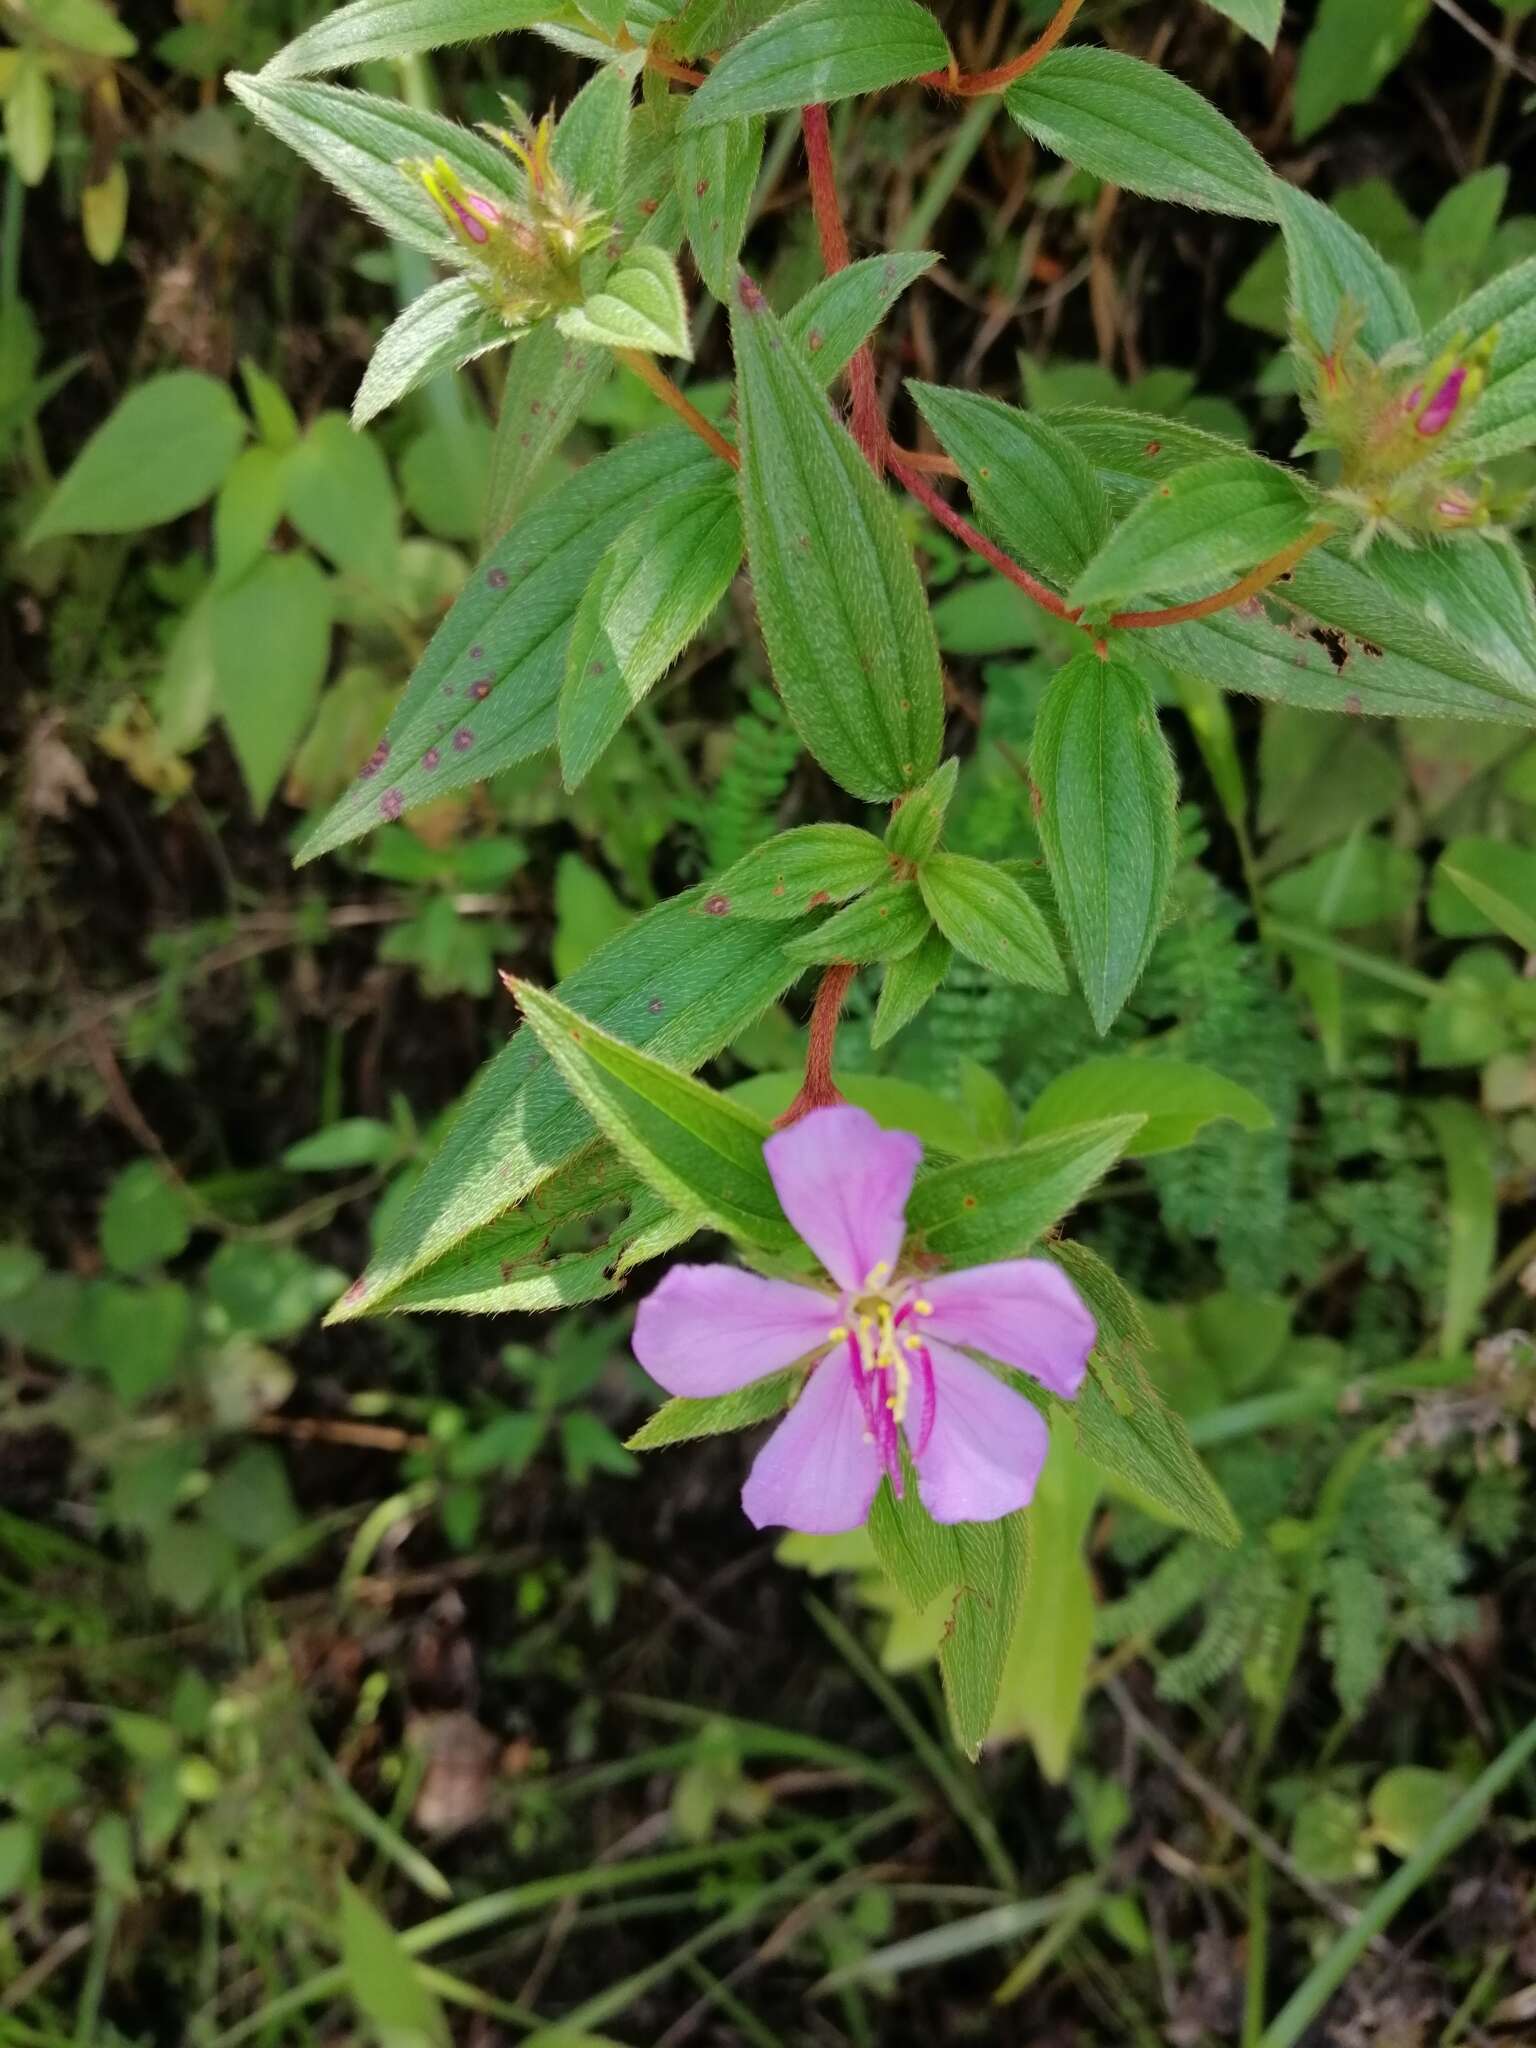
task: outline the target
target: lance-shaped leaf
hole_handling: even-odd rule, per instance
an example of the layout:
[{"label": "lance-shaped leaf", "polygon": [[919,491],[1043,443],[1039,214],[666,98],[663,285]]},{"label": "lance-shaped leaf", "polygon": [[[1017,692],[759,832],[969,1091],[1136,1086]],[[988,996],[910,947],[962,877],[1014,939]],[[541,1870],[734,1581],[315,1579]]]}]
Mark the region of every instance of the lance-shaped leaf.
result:
[{"label": "lance-shaped leaf", "polygon": [[911,881],[887,881],[876,886],[808,934],[792,942],[786,950],[804,964],[840,961],[860,963],[898,958],[915,950],[930,930],[930,916],[917,885]]},{"label": "lance-shaped leaf", "polygon": [[937,929],[931,929],[916,950],[886,963],[870,1041],[876,1049],[887,1043],[920,1013],[942,982],[953,959],[954,949]]},{"label": "lance-shaped leaf", "polygon": [[637,349],[646,352],[691,357],[686,305],[674,262],[662,249],[642,245],[623,255],[597,291],[580,305],[559,313],[555,325],[570,340],[607,347]]},{"label": "lance-shaped leaf", "polygon": [[1087,46],[1057,50],[1005,91],[1007,110],[1036,140],[1092,175],[1151,197],[1248,218],[1272,221],[1276,216],[1276,182],[1261,157],[1243,135],[1201,95],[1169,73],[1133,57]]},{"label": "lance-shaped leaf", "polygon": [[1425,1105],[1424,1115],[1439,1145],[1446,1170],[1447,1269],[1439,1355],[1449,1359],[1463,1352],[1476,1334],[1493,1275],[1498,1246],[1499,1209],[1498,1166],[1493,1126],[1469,1103],[1447,1099]]},{"label": "lance-shaped leaf", "polygon": [[1529,955],[1536,956],[1536,851],[1495,840],[1469,837],[1452,840],[1437,864],[1429,913],[1437,931],[1463,937],[1496,930],[1517,944]]},{"label": "lance-shaped leaf", "polygon": [[311,832],[298,857],[307,861],[414,806],[534,754],[553,742],[569,634],[584,591],[607,548],[647,506],[726,475],[725,466],[684,429],[664,429],[596,459],[531,508],[482,562],[432,640],[363,775]]},{"label": "lance-shaped leaf", "polygon": [[933,15],[914,0],[799,0],[731,48],[690,100],[683,117],[684,128],[840,99],[878,90],[949,66],[949,47]]},{"label": "lance-shaped leaf", "polygon": [[1253,1132],[1272,1127],[1272,1113],[1257,1096],[1214,1070],[1192,1063],[1156,1057],[1121,1055],[1089,1059],[1052,1080],[1030,1106],[1021,1129],[1030,1137],[1107,1116],[1131,1113],[1144,1117],[1144,1125],[1126,1149],[1127,1157],[1140,1157],[1184,1147],[1211,1122],[1226,1118]]},{"label": "lance-shaped leaf", "polygon": [[551,148],[551,161],[568,188],[607,214],[615,211],[625,186],[633,106],[633,81],[626,68],[608,64],[593,74],[567,106],[558,123]]},{"label": "lance-shaped leaf", "polygon": [[1241,1540],[1241,1528],[1227,1499],[1194,1448],[1182,1418],[1163,1399],[1135,1357],[1124,1352],[1116,1361],[1112,1383],[1097,1352],[1088,1378],[1071,1409],[1080,1451],[1102,1472],[1174,1522],[1211,1541],[1229,1547]]},{"label": "lance-shaped leaf", "polygon": [[565,787],[573,790],[585,778],[628,716],[704,624],[731,583],[742,558],[740,504],[731,483],[720,482],[669,497],[626,529],[598,566],[577,613],[568,646],[565,680],[559,705],[559,744]]},{"label": "lance-shaped leaf", "polygon": [[802,296],[783,318],[784,333],[799,346],[818,381],[827,386],[842,371],[908,285],[929,270],[940,258],[930,251],[893,251],[857,261],[821,280]]},{"label": "lance-shaped leaf", "polygon": [[319,75],[370,61],[405,58],[424,51],[485,38],[526,27],[551,11],[550,0],[353,0],[350,4],[330,12],[277,52],[259,75],[268,80]]},{"label": "lance-shaped leaf", "polygon": [[687,235],[700,276],[717,299],[728,304],[734,285],[737,261],[747,224],[763,152],[764,121],[756,115],[683,132],[677,157],[677,190]]},{"label": "lance-shaped leaf", "polygon": [[352,425],[360,428],[386,408],[441,373],[452,371],[509,340],[508,330],[469,279],[455,276],[430,287],[411,302],[386,330],[374,351],[352,407]]},{"label": "lance-shaped leaf", "polygon": [[772,1127],[733,1099],[607,1033],[550,994],[522,981],[509,983],[526,1020],[583,1106],[633,1169],[668,1202],[702,1216],[741,1242],[765,1250],[787,1250],[798,1241],[775,1193],[762,1150]]},{"label": "lance-shaped leaf", "polygon": [[503,388],[486,495],[485,540],[488,545],[498,542],[530,503],[543,468],[614,367],[615,357],[607,348],[579,347],[560,333],[552,320],[546,320],[516,346],[511,356]]},{"label": "lance-shaped leaf", "polygon": [[[486,1066],[452,1116],[446,1133],[400,1212],[392,1213],[370,1268],[332,1313],[337,1320],[386,1310],[402,1288],[474,1233],[530,1197],[592,1141],[595,1126],[531,1033],[524,1029]],[[699,1066],[759,1018],[802,971],[783,956],[786,927],[743,920],[718,923],[694,915],[702,892],[694,891],[658,906],[603,946],[559,988],[564,1001],[606,1031],[682,1069]]]},{"label": "lance-shaped leaf", "polygon": [[235,73],[226,82],[262,124],[303,157],[360,210],[393,237],[459,268],[467,258],[426,189],[401,172],[401,160],[442,156],[468,187],[515,204],[521,199],[522,183],[512,158],[480,134],[427,111],[350,89],[310,82]]},{"label": "lance-shaped leaf", "polygon": [[1069,594],[1072,605],[1098,610],[1118,606],[1149,593],[1194,587],[1217,588],[1236,574],[1269,560],[1299,540],[1315,521],[1305,493],[1280,468],[1233,455],[1198,464],[1159,484],[1116,528],[1076,580]]},{"label": "lance-shaped leaf", "polygon": [[1054,678],[1038,715],[1030,770],[1039,794],[1037,825],[1086,999],[1100,1033],[1107,1031],[1142,973],[1156,938],[1177,855],[1176,775],[1150,690],[1135,668],[1089,653],[1074,660]]},{"label": "lance-shaped leaf", "polygon": [[700,906],[700,915],[722,918],[735,917],[781,921],[800,917],[823,904],[844,902],[890,876],[890,859],[886,848],[871,834],[851,825],[823,824],[796,828],[768,840],[737,861],[711,884]]},{"label": "lance-shaped leaf", "polygon": [[1292,186],[1277,182],[1275,188],[1287,253],[1293,318],[1314,345],[1326,352],[1334,347],[1343,317],[1354,323],[1361,344],[1376,357],[1419,334],[1419,319],[1402,278],[1357,231],[1326,205]]},{"label": "lance-shaped leaf", "polygon": [[1120,408],[1081,405],[1050,409],[1038,417],[1072,444],[1088,461],[1118,518],[1128,514],[1152,486],[1166,482],[1186,468],[1205,461],[1244,455],[1253,465],[1277,469],[1300,488],[1307,488],[1298,472],[1273,464],[1219,435],[1164,416]]},{"label": "lance-shaped leaf", "polygon": [[886,843],[893,855],[902,860],[920,862],[926,860],[938,846],[947,812],[955,790],[959,768],[958,758],[953,756],[944,762],[934,776],[894,810],[886,835]]},{"label": "lance-shaped leaf", "polygon": [[1068,980],[1044,918],[1016,879],[990,863],[957,854],[941,853],[924,860],[917,875],[923,899],[936,926],[953,948],[1003,980],[1065,995]]},{"label": "lance-shaped leaf", "polygon": [[1132,1142],[1146,1120],[1138,1114],[1107,1118],[1038,1138],[1010,1152],[962,1162],[918,1177],[908,1208],[908,1223],[927,1250],[947,1263],[963,1266],[1020,1256],[1104,1177]]},{"label": "lance-shaped leaf", "polygon": [[1027,1514],[1017,1513],[989,1523],[938,1524],[927,1514],[909,1470],[901,1501],[885,1481],[871,1508],[868,1529],[882,1568],[914,1610],[920,1613],[945,1594],[952,1601],[939,1651],[945,1694],[956,1742],[974,1760],[990,1727],[1029,1570],[1029,1527]]},{"label": "lance-shaped leaf", "polygon": [[888,496],[844,428],[833,419],[822,391],[749,280],[741,278],[732,315],[741,420],[742,488],[748,551],[765,644],[789,714],[810,749],[831,775],[854,795],[887,802],[926,779],[937,765],[943,718],[943,696],[936,638],[913,557]]},{"label": "lance-shaped leaf", "polygon": [[789,1369],[768,1375],[726,1395],[699,1398],[675,1397],[665,1403],[625,1443],[630,1451],[645,1451],[748,1428],[773,1418],[787,1407],[801,1377],[795,1370]]},{"label": "lance-shaped leaf", "polygon": [[1262,43],[1268,50],[1273,51],[1278,37],[1282,16],[1283,0],[1209,0],[1209,4]]},{"label": "lance-shaped leaf", "polygon": [[984,396],[909,380],[908,386],[922,414],[959,467],[982,519],[1017,557],[1065,589],[1081,574],[1110,532],[1111,518],[1105,494],[1086,459],[1068,440],[1038,416]]}]

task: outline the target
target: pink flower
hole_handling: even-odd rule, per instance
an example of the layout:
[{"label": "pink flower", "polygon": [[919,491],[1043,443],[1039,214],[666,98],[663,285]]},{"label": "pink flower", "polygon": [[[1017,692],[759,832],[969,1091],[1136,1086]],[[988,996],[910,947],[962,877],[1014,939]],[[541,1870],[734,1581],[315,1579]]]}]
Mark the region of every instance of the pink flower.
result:
[{"label": "pink flower", "polygon": [[[1471,373],[1467,366],[1458,364],[1443,381],[1419,414],[1417,432],[1426,439],[1436,437],[1448,427],[1458,411]],[[1423,397],[1420,389],[1409,399],[1412,405]]]},{"label": "pink flower", "polygon": [[926,1509],[940,1523],[995,1520],[1029,1504],[1048,1450],[1048,1425],[1033,1405],[955,1347],[964,1346],[1031,1376],[1064,1399],[1076,1396],[1097,1334],[1094,1321],[1067,1277],[1050,1261],[1022,1258],[931,1277],[902,1270],[906,1206],[923,1148],[914,1136],[883,1130],[865,1111],[846,1104],[815,1111],[767,1140],[764,1157],[786,1215],[829,1273],[836,1294],[722,1265],[674,1267],[639,1309],[634,1352],[647,1372],[673,1395],[722,1396],[811,1355],[812,1367],[795,1403],[758,1455],[743,1490],[743,1506],[752,1524],[831,1534],[862,1525],[884,1475],[901,1493],[903,1435]]}]

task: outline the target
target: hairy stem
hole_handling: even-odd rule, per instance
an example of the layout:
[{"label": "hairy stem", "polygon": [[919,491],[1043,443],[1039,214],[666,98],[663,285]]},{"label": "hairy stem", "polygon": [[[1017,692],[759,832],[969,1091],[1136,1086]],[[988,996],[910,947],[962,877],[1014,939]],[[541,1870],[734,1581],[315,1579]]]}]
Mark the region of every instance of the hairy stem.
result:
[{"label": "hairy stem", "polygon": [[[817,104],[802,107],[802,126],[810,179],[812,203],[826,275],[830,276],[850,265],[850,252],[837,188],[826,106]],[[852,431],[857,444],[877,473],[883,471],[889,436],[879,400],[872,349],[867,342],[856,352],[847,369],[852,402]]]},{"label": "hairy stem", "polygon": [[826,967],[815,997],[809,1029],[805,1074],[802,1087],[788,1109],[776,1121],[776,1128],[788,1127],[812,1111],[837,1104],[845,1100],[831,1078],[838,1024],[845,998],[858,970],[854,964],[836,961]]},{"label": "hairy stem", "polygon": [[1053,616],[1068,623],[1076,623],[1076,618],[1063,599],[1014,561],[952,508],[920,472],[909,466],[905,459],[892,456],[891,472],[904,488],[926,508],[940,525],[1022,590],[1038,605]]},{"label": "hairy stem", "polygon": [[697,409],[662,370],[654,358],[640,350],[619,349],[614,352],[621,361],[649,387],[653,393],[718,455],[734,469],[740,469],[739,452]]},{"label": "hairy stem", "polygon": [[948,70],[923,75],[920,82],[963,97],[977,97],[997,93],[1032,70],[1060,43],[1084,4],[1084,0],[1063,0],[1056,14],[1038,39],[1027,50],[1008,62],[979,73],[965,74],[953,66]]}]

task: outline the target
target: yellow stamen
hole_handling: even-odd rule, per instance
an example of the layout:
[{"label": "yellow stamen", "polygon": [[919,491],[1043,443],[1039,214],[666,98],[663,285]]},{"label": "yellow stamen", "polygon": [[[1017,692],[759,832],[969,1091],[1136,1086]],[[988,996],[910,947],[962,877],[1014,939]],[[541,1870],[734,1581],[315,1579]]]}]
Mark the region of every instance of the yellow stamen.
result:
[{"label": "yellow stamen", "polygon": [[915,1313],[924,1316],[930,1316],[934,1313],[933,1304],[925,1298],[918,1298],[913,1301],[912,1306]]},{"label": "yellow stamen", "polygon": [[842,1325],[832,1326],[827,1335],[827,1340],[832,1343],[846,1340],[850,1333],[847,1327]]}]

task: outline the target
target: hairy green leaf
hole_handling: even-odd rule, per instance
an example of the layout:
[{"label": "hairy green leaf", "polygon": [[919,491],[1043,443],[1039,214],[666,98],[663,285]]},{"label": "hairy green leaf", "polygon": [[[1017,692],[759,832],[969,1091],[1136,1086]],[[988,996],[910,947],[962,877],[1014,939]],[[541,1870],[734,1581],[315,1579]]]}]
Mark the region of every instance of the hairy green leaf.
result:
[{"label": "hairy green leaf", "polygon": [[1155,486],[1113,532],[1070,589],[1070,603],[1086,609],[1120,606],[1141,595],[1219,585],[1276,555],[1303,536],[1314,519],[1305,494],[1281,469],[1238,455],[1200,463]]},{"label": "hairy green leaf", "polygon": [[1369,242],[1329,207],[1295,187],[1276,181],[1277,206],[1287,248],[1293,321],[1310,345],[1327,354],[1339,339],[1341,320],[1356,329],[1363,346],[1376,357],[1419,334],[1419,320],[1402,279]]},{"label": "hairy green leaf", "polygon": [[870,1043],[877,1049],[887,1043],[918,1015],[941,984],[954,956],[954,949],[937,929],[931,928],[913,952],[886,962]]},{"label": "hairy green leaf", "polygon": [[458,277],[440,281],[411,302],[383,334],[372,355],[352,407],[352,423],[358,428],[435,376],[456,369],[508,341],[507,329],[469,279]]},{"label": "hairy green leaf", "polygon": [[737,260],[745,232],[763,154],[764,126],[762,116],[750,116],[683,132],[677,156],[677,190],[688,240],[701,278],[718,300],[728,304],[734,289]]},{"label": "hairy green leaf", "polygon": [[692,97],[683,116],[684,130],[721,121],[836,100],[874,91],[949,66],[949,48],[933,15],[914,0],[799,0],[731,48]]},{"label": "hairy green leaf", "polygon": [[937,765],[943,718],[943,695],[936,640],[917,569],[889,498],[846,431],[833,419],[821,390],[750,281],[741,279],[732,313],[741,413],[742,485],[748,551],[765,644],[790,717],[819,762],[853,795],[887,802],[925,780]]},{"label": "hairy green leaf", "polygon": [[626,1440],[627,1450],[646,1451],[748,1428],[779,1415],[789,1404],[798,1387],[800,1374],[792,1368],[768,1375],[726,1395],[703,1398],[675,1397],[668,1401]]},{"label": "hairy green leaf", "polygon": [[1274,220],[1277,206],[1277,182],[1247,139],[1201,95],[1172,75],[1131,56],[1087,46],[1056,50],[1005,91],[1007,110],[1036,140],[1093,175],[1148,196],[1247,218]]},{"label": "hairy green leaf", "polygon": [[556,316],[556,328],[570,340],[618,349],[626,348],[691,358],[686,305],[675,264],[665,252],[653,246],[639,246],[620,259],[602,283],[601,288],[578,307],[569,308]]},{"label": "hairy green leaf", "polygon": [[930,251],[892,251],[856,261],[816,283],[782,319],[784,334],[800,348],[818,381],[824,385],[832,382],[883,319],[903,290],[940,260]]},{"label": "hairy green leaf", "polygon": [[925,1249],[946,1262],[964,1266],[1021,1255],[1103,1178],[1134,1140],[1145,1120],[1140,1114],[1107,1118],[1034,1139],[1011,1151],[945,1167],[918,1178],[908,1209],[909,1226],[920,1236]]},{"label": "hairy green leaf", "polygon": [[823,903],[841,903],[890,877],[890,859],[886,848],[871,834],[850,825],[824,824],[796,828],[767,840],[715,879],[700,907],[703,916],[782,920],[799,917]]},{"label": "hairy green leaf", "polygon": [[930,916],[917,885],[911,881],[887,881],[876,885],[814,930],[787,946],[790,956],[806,964],[837,961],[866,962],[895,959],[914,951],[930,929]]},{"label": "hairy green leaf", "polygon": [[379,59],[398,59],[441,47],[478,40],[528,26],[550,11],[549,0],[354,0],[324,16],[277,52],[259,74],[268,80],[316,75]]},{"label": "hairy green leaf", "polygon": [[989,863],[957,854],[939,853],[922,862],[918,877],[921,894],[935,925],[954,949],[1006,981],[1065,995],[1067,979],[1045,919],[1016,879]]},{"label": "hairy green leaf", "polygon": [[1115,1399],[1107,1390],[1098,1354],[1091,1362],[1089,1376],[1071,1409],[1080,1451],[1096,1467],[1183,1528],[1228,1548],[1241,1540],[1241,1529],[1229,1503],[1194,1447],[1182,1418],[1166,1404],[1135,1357],[1123,1353],[1115,1364]]},{"label": "hairy green leaf", "polygon": [[1065,589],[1080,576],[1110,534],[1111,520],[1106,496],[1087,461],[1070,442],[1038,416],[981,395],[909,380],[908,387],[922,414],[958,465],[982,519],[1015,555]]},{"label": "hairy green leaf", "polygon": [[1154,1056],[1110,1055],[1087,1060],[1053,1079],[1030,1106],[1022,1125],[1023,1135],[1034,1136],[1103,1117],[1131,1113],[1146,1119],[1125,1152],[1130,1158],[1182,1148],[1210,1123],[1227,1117],[1249,1132],[1271,1128],[1272,1113],[1256,1095],[1208,1067]]},{"label": "hairy green leaf", "polygon": [[762,1151],[772,1127],[731,1098],[603,1030],[555,997],[522,981],[512,985],[523,1015],[579,1101],[634,1170],[670,1204],[701,1215],[745,1244],[768,1250],[786,1250],[799,1241],[779,1203]]},{"label": "hairy green leaf", "polygon": [[1158,933],[1177,855],[1176,776],[1151,693],[1141,674],[1127,664],[1088,653],[1074,660],[1055,677],[1038,714],[1030,770],[1040,797],[1037,824],[1086,999],[1100,1033],[1106,1032],[1139,980]]}]

